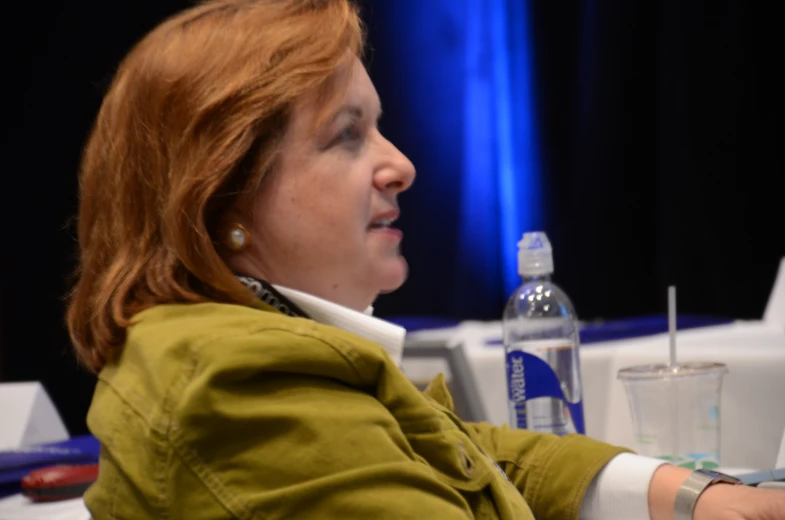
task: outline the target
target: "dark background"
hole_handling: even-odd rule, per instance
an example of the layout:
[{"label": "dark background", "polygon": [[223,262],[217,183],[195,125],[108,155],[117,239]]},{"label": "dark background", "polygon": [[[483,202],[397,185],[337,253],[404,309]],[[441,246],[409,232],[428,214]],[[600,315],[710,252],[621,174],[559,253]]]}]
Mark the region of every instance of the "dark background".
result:
[{"label": "dark background", "polygon": [[[556,278],[572,297],[582,319],[615,318],[664,312],[666,285],[677,283],[681,312],[752,319],[761,317],[780,257],[785,256],[783,225],[785,108],[785,4],[732,1],[643,1],[599,0],[552,2],[529,0],[543,192],[542,221],[554,245]],[[94,379],[75,366],[63,324],[63,301],[75,255],[72,218],[76,211],[76,174],[81,148],[115,66],[132,44],[164,17],[187,6],[189,2],[124,3],[89,0],[78,2],[12,2],[2,16],[4,105],[2,269],[0,273],[0,381],[42,380],[73,433],[82,433]],[[419,167],[416,189],[402,198],[404,250],[411,266],[410,279],[402,289],[377,301],[377,313],[382,316],[409,314],[454,318],[496,319],[507,297],[500,282],[473,276],[459,261],[458,201],[463,195],[453,172],[458,172],[465,131],[460,109],[460,88],[444,89],[451,79],[430,64],[460,61],[466,13],[460,1],[381,0],[364,2],[372,50],[370,69],[386,110],[381,130]],[[426,135],[427,121],[440,124],[438,142]]]}]

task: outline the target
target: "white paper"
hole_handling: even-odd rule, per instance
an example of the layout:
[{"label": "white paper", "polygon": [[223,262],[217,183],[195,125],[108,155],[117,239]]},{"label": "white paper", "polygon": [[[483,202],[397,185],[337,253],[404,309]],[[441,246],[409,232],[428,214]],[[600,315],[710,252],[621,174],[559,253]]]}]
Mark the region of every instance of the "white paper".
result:
[{"label": "white paper", "polygon": [[90,520],[91,516],[82,498],[45,503],[35,503],[20,494],[16,494],[0,500],[0,520]]},{"label": "white paper", "polygon": [[69,440],[69,434],[48,394],[39,382],[22,382],[18,383],[0,383],[0,416],[3,420],[0,424],[0,450],[9,450],[39,444]]},{"label": "white paper", "polygon": [[775,324],[785,328],[785,257],[781,261],[775,281],[764,315],[764,322],[771,324]]}]

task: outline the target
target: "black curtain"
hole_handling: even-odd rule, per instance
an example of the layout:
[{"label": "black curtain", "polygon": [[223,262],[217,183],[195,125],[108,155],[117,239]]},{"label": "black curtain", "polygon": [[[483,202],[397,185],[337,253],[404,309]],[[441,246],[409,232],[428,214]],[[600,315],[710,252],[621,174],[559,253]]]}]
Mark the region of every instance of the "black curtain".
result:
[{"label": "black curtain", "polygon": [[[569,291],[582,318],[611,318],[664,312],[666,285],[678,284],[680,311],[742,318],[760,318],[780,259],[785,255],[782,178],[785,111],[785,4],[776,3],[592,0],[561,2],[529,2],[546,197],[546,226],[555,248],[556,280]],[[85,432],[84,417],[95,380],[75,366],[63,322],[63,300],[74,258],[73,226],[68,224],[76,209],[76,173],[82,145],[114,67],[133,42],[164,17],[190,4],[176,1],[124,5],[88,0],[83,2],[13,3],[5,7],[3,39],[6,98],[3,147],[3,268],[0,275],[0,381],[42,380],[73,433]],[[429,181],[428,171],[449,166],[456,157],[436,158],[426,139],[417,134],[418,122],[428,113],[407,112],[398,85],[429,79],[400,73],[404,62],[396,51],[412,21],[394,0],[364,2],[372,50],[371,72],[386,107],[382,130],[420,167],[419,189],[403,199],[406,256],[412,265],[411,281],[400,291],[379,299],[376,311],[383,316],[407,314],[490,319],[499,316],[505,295],[488,293],[470,276],[456,272],[454,260],[458,246],[454,208],[449,201],[456,188]],[[458,52],[460,24],[447,24],[434,36],[447,52]],[[427,4],[421,4],[416,16],[427,16]]]},{"label": "black curtain", "polygon": [[69,277],[75,266],[75,228],[72,221],[77,209],[77,173],[81,150],[117,64],[136,41],[164,17],[191,4],[184,1],[141,4],[88,0],[81,2],[12,2],[4,7],[2,39],[4,66],[3,82],[6,89],[2,171],[3,261],[0,273],[0,382],[38,380],[44,384],[72,434],[85,433],[85,416],[96,381],[76,364],[64,324],[64,299],[70,285]]},{"label": "black curtain", "polygon": [[677,284],[680,312],[755,319],[761,317],[781,258],[785,255],[785,220],[782,216],[785,130],[785,6],[781,3],[762,4],[738,1],[708,2],[628,2],[621,0],[590,0],[582,2],[532,2],[537,73],[549,204],[548,222],[554,236],[557,278],[568,289],[582,317],[614,317],[664,312],[667,284]]}]

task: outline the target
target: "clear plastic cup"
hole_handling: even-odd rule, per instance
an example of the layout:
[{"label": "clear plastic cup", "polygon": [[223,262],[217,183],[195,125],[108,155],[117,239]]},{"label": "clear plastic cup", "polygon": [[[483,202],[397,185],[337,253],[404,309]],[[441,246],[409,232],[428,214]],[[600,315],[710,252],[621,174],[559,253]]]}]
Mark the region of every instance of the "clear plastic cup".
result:
[{"label": "clear plastic cup", "polygon": [[667,460],[676,465],[691,469],[716,469],[720,464],[720,401],[723,376],[729,371],[724,363],[679,363],[674,366],[662,364],[629,367],[619,371],[618,378],[624,382],[632,416],[635,438],[635,448],[639,454]]}]

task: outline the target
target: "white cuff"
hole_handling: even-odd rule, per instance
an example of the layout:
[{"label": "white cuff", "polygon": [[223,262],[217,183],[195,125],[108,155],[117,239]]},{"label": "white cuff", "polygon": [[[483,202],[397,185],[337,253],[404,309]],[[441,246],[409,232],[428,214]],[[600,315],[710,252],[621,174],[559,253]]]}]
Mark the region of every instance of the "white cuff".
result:
[{"label": "white cuff", "polygon": [[649,520],[648,503],[648,491],[651,480],[657,468],[667,461],[627,453],[623,453],[613,458],[596,476],[590,486],[582,502],[579,514],[580,520],[604,520],[614,518],[629,520]]}]

